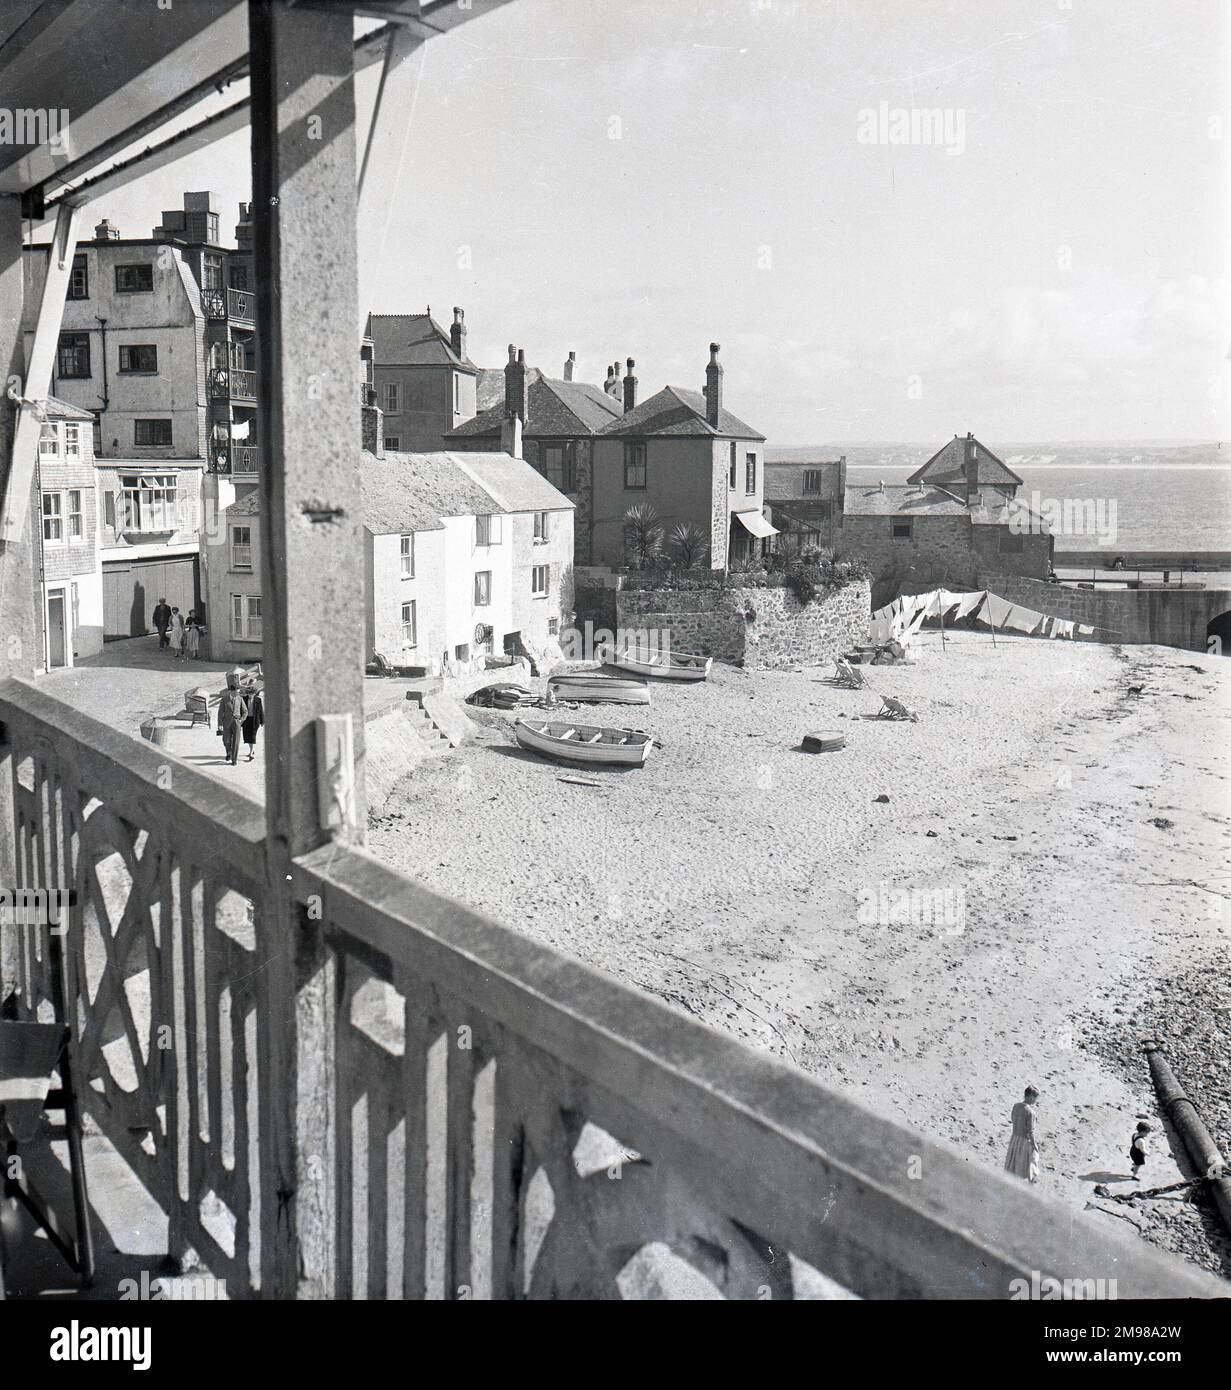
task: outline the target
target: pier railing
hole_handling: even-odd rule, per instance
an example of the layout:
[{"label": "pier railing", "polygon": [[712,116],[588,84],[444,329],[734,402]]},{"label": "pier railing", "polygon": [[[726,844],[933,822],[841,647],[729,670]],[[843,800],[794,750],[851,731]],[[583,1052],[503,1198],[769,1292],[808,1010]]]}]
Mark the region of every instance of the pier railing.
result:
[{"label": "pier railing", "polygon": [[[868,1297],[1010,1297],[1044,1278],[1117,1281],[1118,1296],[1210,1296],[1222,1286],[1146,1246],[1074,1221],[1027,1189],[634,991],[426,889],[358,850],[326,845],[294,861],[293,895],[324,930],[326,987],[307,1040],[331,1079],[326,1116],[303,1131],[325,1136],[318,1150],[298,1154],[298,1209],[316,1214],[329,1251],[321,1293],[368,1298],[612,1297],[644,1290],[693,1294],[702,1279],[728,1297],[787,1298],[815,1284]],[[232,1295],[295,1296],[275,1252],[285,1208],[272,1120],[287,1088],[271,1063],[287,1013],[270,998],[262,808],[163,751],[112,730],[16,679],[0,684],[0,748],[12,786],[18,887],[76,888],[66,939],[75,1058],[88,1112],[167,1213],[173,1255],[195,1251]],[[26,928],[11,966],[26,1015],[46,1013],[50,995],[36,929]]]}]

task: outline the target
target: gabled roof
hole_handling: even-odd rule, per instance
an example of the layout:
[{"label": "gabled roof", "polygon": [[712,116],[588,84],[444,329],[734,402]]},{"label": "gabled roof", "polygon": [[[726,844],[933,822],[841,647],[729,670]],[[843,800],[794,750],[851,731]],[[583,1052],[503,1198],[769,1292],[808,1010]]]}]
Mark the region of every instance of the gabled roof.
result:
[{"label": "gabled roof", "polygon": [[45,413],[48,418],[84,421],[92,421],[94,417],[90,412],[54,396],[49,395],[45,399]]},{"label": "gabled roof", "polygon": [[446,365],[477,374],[479,369],[467,358],[459,358],[453,351],[449,335],[429,314],[369,314],[365,334],[373,341],[373,361],[376,366],[423,366]]},{"label": "gabled roof", "polygon": [[[966,439],[955,436],[907,479],[909,484],[926,480],[943,487],[959,483],[965,491],[964,463]],[[971,439],[976,451],[976,485],[1023,485],[1023,480],[1010,470],[997,456],[978,440]]]},{"label": "gabled roof", "polygon": [[843,510],[847,516],[968,516],[968,509],[961,499],[942,489],[926,485],[887,485],[882,488],[877,485],[860,484],[846,486]]},{"label": "gabled roof", "polygon": [[[533,381],[527,372],[527,418],[523,431],[523,438],[584,437],[596,434],[622,414],[620,403],[591,384],[550,379],[539,374]],[[500,402],[446,433],[445,438],[499,438],[504,417],[503,374]]]},{"label": "gabled roof", "polygon": [[701,393],[668,386],[615,420],[602,431],[603,436],[622,436],[731,437],[761,441],[765,437],[724,408],[720,408],[718,429],[712,428],[706,417],[706,402]]},{"label": "gabled roof", "polygon": [[261,494],[259,489],[255,489],[245,497],[232,504],[225,510],[228,516],[259,515]]},{"label": "gabled roof", "polygon": [[505,452],[451,453],[451,458],[508,512],[522,512],[573,509],[574,504],[530,464],[524,459],[514,457]]}]

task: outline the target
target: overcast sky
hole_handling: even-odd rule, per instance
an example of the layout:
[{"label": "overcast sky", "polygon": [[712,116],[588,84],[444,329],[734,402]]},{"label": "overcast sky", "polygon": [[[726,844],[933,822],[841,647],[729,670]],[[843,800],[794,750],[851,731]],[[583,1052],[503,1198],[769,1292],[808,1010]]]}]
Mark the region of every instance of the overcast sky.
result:
[{"label": "overcast sky", "polygon": [[[575,350],[581,379],[601,382],[607,362],[634,356],[642,397],[669,383],[699,389],[711,339],[722,343],[726,404],[779,445],[871,441],[939,442],[956,432],[1014,441],[1226,438],[1228,325],[1228,6],[1221,0],[519,0],[423,48],[390,78],[373,172],[360,217],[360,246],[374,311],[466,310],[470,355],[482,365],[501,365],[510,340],[552,376]],[[248,198],[245,135],[174,164],[98,204],[129,235],[145,235],[183,188],[215,188],[229,241],[239,200]],[[942,144],[880,143],[910,111],[943,111]],[[362,81],[363,105],[375,86],[373,70]]]}]

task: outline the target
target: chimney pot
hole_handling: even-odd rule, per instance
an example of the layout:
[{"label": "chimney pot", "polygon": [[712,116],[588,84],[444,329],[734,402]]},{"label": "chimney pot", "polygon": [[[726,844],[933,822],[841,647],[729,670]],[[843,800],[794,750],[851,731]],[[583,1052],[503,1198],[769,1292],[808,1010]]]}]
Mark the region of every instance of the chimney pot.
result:
[{"label": "chimney pot", "polygon": [[505,369],[505,419],[517,418],[525,426],[528,406],[525,352],[509,345],[510,358]]}]

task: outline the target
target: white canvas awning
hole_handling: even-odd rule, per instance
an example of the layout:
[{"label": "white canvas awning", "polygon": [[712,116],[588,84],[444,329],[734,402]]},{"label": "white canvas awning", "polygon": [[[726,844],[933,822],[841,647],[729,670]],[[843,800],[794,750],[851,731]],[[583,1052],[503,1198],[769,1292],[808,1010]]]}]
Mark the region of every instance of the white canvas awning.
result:
[{"label": "white canvas awning", "polygon": [[735,512],[735,517],[753,537],[766,538],[779,533],[778,529],[769,523],[759,511]]}]

